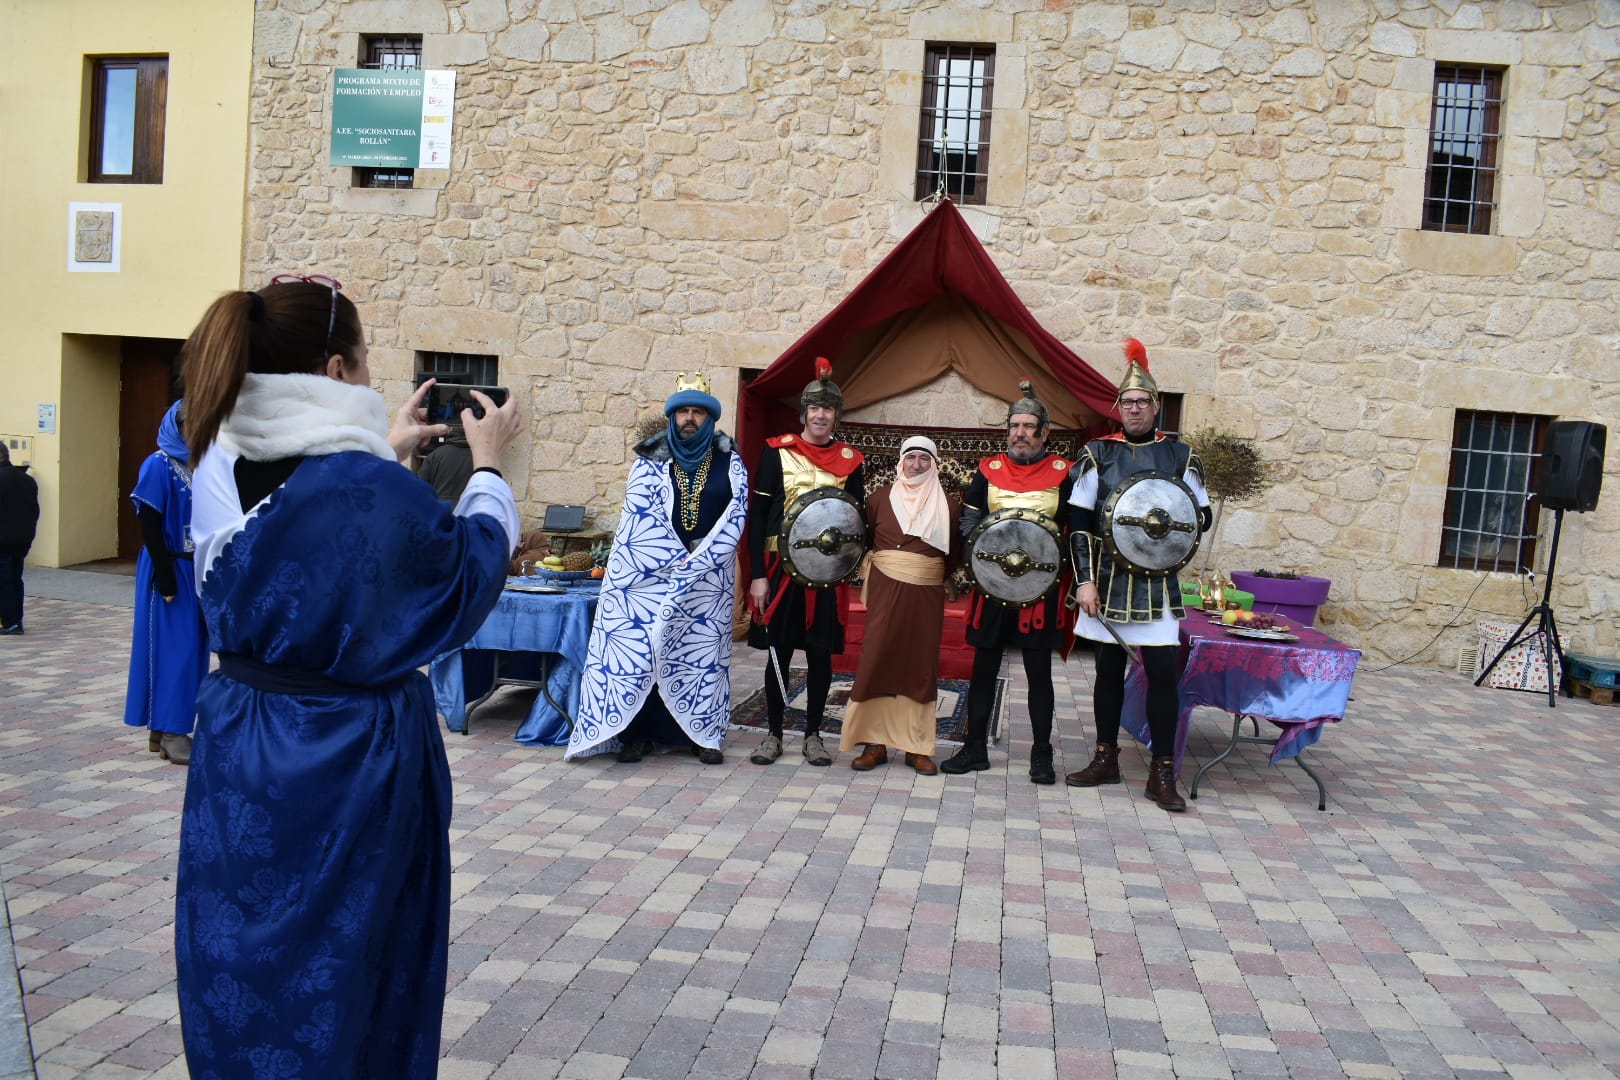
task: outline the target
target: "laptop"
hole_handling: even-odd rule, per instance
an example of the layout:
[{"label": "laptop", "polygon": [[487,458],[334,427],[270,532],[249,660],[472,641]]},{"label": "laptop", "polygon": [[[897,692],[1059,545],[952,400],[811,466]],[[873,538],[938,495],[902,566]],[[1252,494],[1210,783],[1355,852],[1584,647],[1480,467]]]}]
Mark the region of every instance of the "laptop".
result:
[{"label": "laptop", "polygon": [[581,505],[550,505],[546,509],[541,528],[546,533],[567,533],[583,531],[585,524],[585,507]]}]

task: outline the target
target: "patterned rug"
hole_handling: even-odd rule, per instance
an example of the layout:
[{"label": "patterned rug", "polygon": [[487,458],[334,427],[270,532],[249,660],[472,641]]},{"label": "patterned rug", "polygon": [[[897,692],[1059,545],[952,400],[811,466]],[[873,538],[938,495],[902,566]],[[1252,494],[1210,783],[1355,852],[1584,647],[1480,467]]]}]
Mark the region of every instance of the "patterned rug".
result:
[{"label": "patterned rug", "polygon": [[[939,741],[960,743],[966,733],[968,680],[943,678],[938,684],[936,703]],[[825,735],[841,736],[843,720],[853,685],[853,677],[835,673],[830,686],[822,730]],[[788,702],[784,723],[784,730],[803,731],[805,719],[807,674],[801,669],[791,669],[787,682]],[[733,707],[731,723],[735,726],[763,729],[768,728],[765,690],[761,688]],[[998,736],[1007,680],[998,677],[991,724],[992,742]]]}]

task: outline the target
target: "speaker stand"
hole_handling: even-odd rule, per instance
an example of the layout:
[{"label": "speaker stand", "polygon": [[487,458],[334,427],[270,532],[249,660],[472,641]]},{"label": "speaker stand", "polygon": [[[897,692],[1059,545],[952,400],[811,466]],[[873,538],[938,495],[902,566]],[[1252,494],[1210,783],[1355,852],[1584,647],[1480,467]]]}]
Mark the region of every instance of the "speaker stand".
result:
[{"label": "speaker stand", "polygon": [[[1561,687],[1561,681],[1554,678],[1554,655],[1557,654],[1560,670],[1563,665],[1563,655],[1554,613],[1550,605],[1550,594],[1553,584],[1564,509],[1555,509],[1555,521],[1541,602],[1527,614],[1514,633],[1476,679],[1475,686],[1481,685],[1504,655],[1521,641],[1541,636],[1548,683],[1548,706],[1554,709],[1557,694]],[[1533,619],[1537,621],[1536,629],[1527,633],[1527,628]]]}]

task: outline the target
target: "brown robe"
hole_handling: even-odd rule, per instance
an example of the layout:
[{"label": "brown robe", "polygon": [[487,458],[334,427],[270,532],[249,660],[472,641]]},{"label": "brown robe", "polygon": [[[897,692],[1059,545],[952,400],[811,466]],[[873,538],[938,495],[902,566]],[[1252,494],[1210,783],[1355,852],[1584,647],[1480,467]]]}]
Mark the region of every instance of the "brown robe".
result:
[{"label": "brown robe", "polygon": [[[945,584],[928,586],[905,583],[888,577],[869,563],[865,591],[867,611],[864,640],[840,744],[846,750],[863,743],[884,744],[906,752],[933,755],[936,729],[935,709],[945,597]],[[897,550],[938,559],[945,576],[961,561],[961,540],[958,529],[961,507],[957,498],[950,497],[951,552],[945,556],[918,537],[904,535],[890,502],[890,489],[887,485],[868,497],[867,512],[873,551]]]}]

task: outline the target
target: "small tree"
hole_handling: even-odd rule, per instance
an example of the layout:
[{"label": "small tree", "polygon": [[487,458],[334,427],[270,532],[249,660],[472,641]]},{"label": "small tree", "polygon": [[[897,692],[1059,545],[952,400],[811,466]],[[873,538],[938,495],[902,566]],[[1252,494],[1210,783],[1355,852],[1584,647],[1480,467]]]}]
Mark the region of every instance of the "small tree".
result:
[{"label": "small tree", "polygon": [[1210,424],[1189,433],[1184,438],[1198,454],[1203,466],[1205,489],[1215,499],[1214,517],[1206,550],[1204,570],[1209,570],[1212,564],[1218,531],[1226,501],[1253,498],[1263,493],[1272,483],[1264,462],[1252,440]]}]

